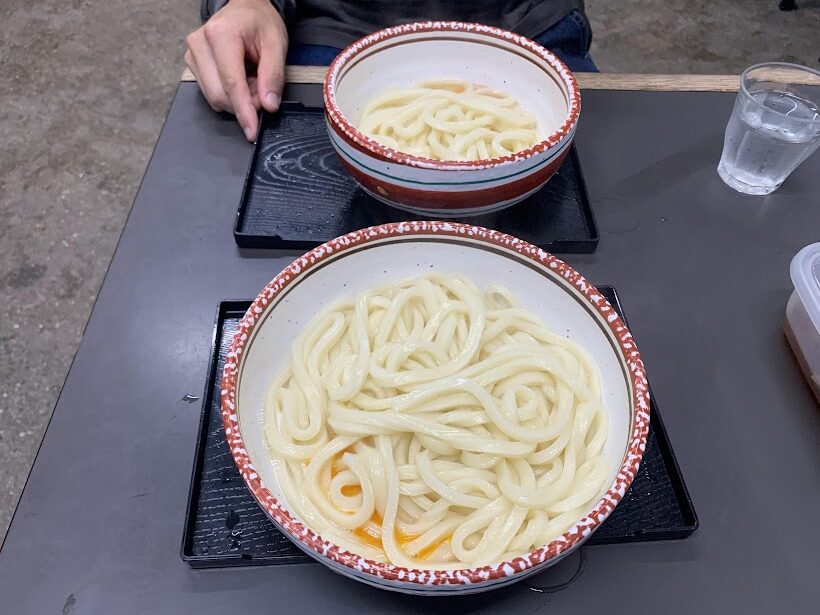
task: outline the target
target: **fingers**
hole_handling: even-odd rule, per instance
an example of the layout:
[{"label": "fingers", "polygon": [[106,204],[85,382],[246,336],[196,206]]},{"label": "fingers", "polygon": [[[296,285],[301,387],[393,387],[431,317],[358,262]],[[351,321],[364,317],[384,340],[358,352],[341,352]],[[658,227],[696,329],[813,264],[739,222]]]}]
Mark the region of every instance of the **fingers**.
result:
[{"label": "fingers", "polygon": [[262,41],[259,51],[259,59],[257,69],[257,96],[264,109],[270,112],[274,112],[279,108],[285,79],[285,59],[286,53],[280,42],[274,39]]},{"label": "fingers", "polygon": [[187,37],[188,50],[185,55],[186,62],[196,77],[203,94],[210,105],[216,111],[233,111],[232,107],[224,88],[210,47],[202,31],[198,30]]},{"label": "fingers", "polygon": [[184,60],[188,68],[189,68],[199,82],[199,72],[193,55],[189,48],[184,55]]},{"label": "fingers", "polygon": [[[271,112],[276,111],[280,104],[284,80],[284,68],[288,39],[287,30],[281,16],[270,3],[260,0],[231,2],[203,26],[188,37],[188,50],[185,56],[186,62],[196,77],[205,97],[215,110],[233,111],[248,140],[254,140],[258,127],[258,109],[263,108]],[[250,65],[255,65],[255,70],[246,69]]]},{"label": "fingers", "polygon": [[251,97],[255,108],[259,109],[261,105],[258,95],[257,79],[254,75],[248,78],[248,86],[251,93]]},{"label": "fingers", "polygon": [[252,99],[247,80],[245,68],[245,45],[241,37],[234,33],[221,28],[216,22],[209,22],[204,28],[205,37],[210,47],[223,88],[240,125],[249,141],[253,141],[256,135],[258,119],[257,112]]}]

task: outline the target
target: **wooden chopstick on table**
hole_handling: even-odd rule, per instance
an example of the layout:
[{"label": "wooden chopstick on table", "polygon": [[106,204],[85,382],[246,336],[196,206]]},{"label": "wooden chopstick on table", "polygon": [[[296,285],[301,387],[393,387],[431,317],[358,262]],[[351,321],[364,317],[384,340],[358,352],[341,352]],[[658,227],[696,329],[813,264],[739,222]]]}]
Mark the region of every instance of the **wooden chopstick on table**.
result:
[{"label": "wooden chopstick on table", "polygon": [[[647,74],[585,73],[573,73],[582,89],[598,90],[661,91],[696,91],[737,92],[739,85],[739,75]],[[286,71],[286,80],[291,83],[323,83],[327,67],[317,66],[287,66]],[[187,67],[181,77],[181,81],[196,81],[194,76]]]}]

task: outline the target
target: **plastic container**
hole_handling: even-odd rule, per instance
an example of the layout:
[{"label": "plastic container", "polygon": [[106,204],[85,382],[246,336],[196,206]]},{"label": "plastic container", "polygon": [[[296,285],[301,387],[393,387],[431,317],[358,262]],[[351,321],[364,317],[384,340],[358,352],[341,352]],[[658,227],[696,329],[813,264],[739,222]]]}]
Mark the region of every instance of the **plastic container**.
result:
[{"label": "plastic container", "polygon": [[790,272],[794,288],[787,305],[784,326],[785,333],[791,347],[819,403],[820,403],[820,242],[805,246],[791,261]]}]

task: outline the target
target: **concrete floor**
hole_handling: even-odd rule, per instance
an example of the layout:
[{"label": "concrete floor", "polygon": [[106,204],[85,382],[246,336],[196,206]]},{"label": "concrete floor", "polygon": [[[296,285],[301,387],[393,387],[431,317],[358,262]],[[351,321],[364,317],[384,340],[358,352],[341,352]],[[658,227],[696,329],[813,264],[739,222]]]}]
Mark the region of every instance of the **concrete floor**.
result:
[{"label": "concrete floor", "polygon": [[615,2],[604,0],[586,0],[587,13],[593,26],[592,55],[601,71],[608,72],[676,73],[738,73],[752,64],[768,61],[786,61],[820,69],[820,0],[797,0],[799,10],[787,12],[778,10],[779,0],[625,0]]},{"label": "concrete floor", "polygon": [[181,73],[184,36],[198,23],[197,2],[166,0],[2,0],[0,14],[0,383],[0,537],[5,533],[130,208]]},{"label": "concrete floor", "polygon": [[[0,536],[4,534],[40,442],[174,92],[182,66],[184,35],[198,24],[198,2],[162,0],[5,0],[0,7],[0,369]],[[626,72],[711,73],[734,72],[761,60],[786,60],[819,67],[820,0],[798,0],[802,10],[789,13],[778,11],[775,0],[730,0],[722,2],[699,0],[586,0],[595,35],[592,55],[602,70]]]}]

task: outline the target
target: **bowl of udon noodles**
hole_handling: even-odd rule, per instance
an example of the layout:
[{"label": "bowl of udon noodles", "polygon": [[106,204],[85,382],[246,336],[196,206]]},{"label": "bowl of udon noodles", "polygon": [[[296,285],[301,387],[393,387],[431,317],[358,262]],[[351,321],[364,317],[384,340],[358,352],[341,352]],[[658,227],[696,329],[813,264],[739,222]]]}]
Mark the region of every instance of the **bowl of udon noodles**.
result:
[{"label": "bowl of udon noodles", "polygon": [[649,394],[642,361],[628,329],[608,301],[572,267],[529,243],[495,231],[445,221],[392,223],[353,232],[315,248],[281,271],[260,293],[243,318],[227,355],[221,382],[221,408],[227,441],[237,466],[251,492],[279,530],[307,554],[341,574],[380,588],[425,595],[465,594],[508,585],[548,567],[576,549],[603,523],[628,489],[641,462],[649,424]]},{"label": "bowl of udon noodles", "polygon": [[571,145],[580,111],[580,92],[572,73],[555,55],[531,40],[511,32],[479,24],[455,22],[423,22],[392,27],[371,34],[345,48],[328,68],[323,91],[329,137],[343,165],[369,194],[390,205],[421,215],[450,218],[487,213],[509,207],[537,191],[558,170]]}]

